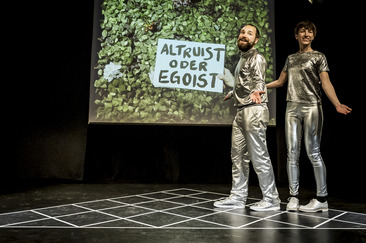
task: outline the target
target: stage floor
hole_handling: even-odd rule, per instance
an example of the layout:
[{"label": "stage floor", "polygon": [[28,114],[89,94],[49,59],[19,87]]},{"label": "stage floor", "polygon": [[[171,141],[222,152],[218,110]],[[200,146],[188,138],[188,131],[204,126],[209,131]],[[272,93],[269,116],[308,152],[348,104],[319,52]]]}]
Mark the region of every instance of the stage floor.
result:
[{"label": "stage floor", "polygon": [[[0,218],[0,236],[1,242],[16,241],[64,242],[65,240],[83,242],[209,242],[288,242],[343,242],[346,238],[348,242],[366,242],[366,215],[362,210],[362,204],[355,207],[351,204],[342,206],[338,209],[333,207],[331,200],[329,212],[317,213],[285,212],[286,202],[281,203],[281,210],[270,212],[257,212],[249,210],[248,205],[260,201],[260,191],[256,188],[252,188],[246,209],[221,209],[213,207],[213,202],[220,198],[228,196],[230,185],[178,185],[148,184],[144,185],[124,184],[74,184],[61,184],[49,186],[36,187],[26,191],[1,195],[0,200],[1,209]],[[341,205],[338,201],[334,205]]]}]

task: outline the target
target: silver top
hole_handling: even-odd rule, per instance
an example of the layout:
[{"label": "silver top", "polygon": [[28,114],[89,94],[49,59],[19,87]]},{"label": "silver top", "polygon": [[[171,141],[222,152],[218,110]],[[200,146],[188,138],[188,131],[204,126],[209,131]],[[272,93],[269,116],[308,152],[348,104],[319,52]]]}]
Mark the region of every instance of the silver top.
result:
[{"label": "silver top", "polygon": [[329,72],[329,69],[325,55],[323,53],[316,51],[302,53],[298,52],[294,54],[288,56],[283,71],[288,73],[288,80],[287,101],[295,102],[300,103],[321,103],[321,81],[319,75],[323,71]]},{"label": "silver top", "polygon": [[255,104],[250,100],[250,94],[256,91],[265,91],[266,93],[261,96],[261,102],[264,103],[268,102],[266,85],[265,83],[266,65],[266,61],[263,55],[259,53],[256,48],[253,48],[248,51],[241,54],[241,57],[237,65],[235,72],[234,97],[234,106],[239,107]]}]

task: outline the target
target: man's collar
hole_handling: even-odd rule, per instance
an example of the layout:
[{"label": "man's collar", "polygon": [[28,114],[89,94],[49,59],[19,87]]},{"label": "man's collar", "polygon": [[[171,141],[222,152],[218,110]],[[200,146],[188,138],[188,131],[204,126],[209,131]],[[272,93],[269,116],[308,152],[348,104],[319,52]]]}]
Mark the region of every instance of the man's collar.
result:
[{"label": "man's collar", "polygon": [[241,52],[241,57],[244,58],[248,56],[249,55],[251,55],[249,54],[256,50],[255,46],[254,48],[253,46],[251,49],[245,52]]}]

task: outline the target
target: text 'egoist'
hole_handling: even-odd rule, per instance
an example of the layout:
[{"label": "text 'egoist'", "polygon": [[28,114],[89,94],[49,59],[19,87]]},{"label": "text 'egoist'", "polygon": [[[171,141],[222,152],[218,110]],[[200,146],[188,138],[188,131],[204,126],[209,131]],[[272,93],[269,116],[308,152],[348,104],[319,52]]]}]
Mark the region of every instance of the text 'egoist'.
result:
[{"label": "text 'egoist'", "polygon": [[224,68],[225,46],[220,44],[203,43],[171,40],[159,39],[157,53],[153,85],[157,87],[192,89],[205,91],[218,92],[222,92],[223,85],[221,80],[218,80],[216,77]]}]

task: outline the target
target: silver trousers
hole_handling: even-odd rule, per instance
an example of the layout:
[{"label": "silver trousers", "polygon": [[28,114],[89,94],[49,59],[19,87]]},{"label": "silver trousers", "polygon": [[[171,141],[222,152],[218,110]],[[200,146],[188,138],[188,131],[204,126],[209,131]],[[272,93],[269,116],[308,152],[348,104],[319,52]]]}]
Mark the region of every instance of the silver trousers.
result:
[{"label": "silver trousers", "polygon": [[259,184],[263,195],[263,200],[272,203],[279,203],[280,201],[276,185],[272,166],[266,143],[266,131],[269,118],[269,113],[266,104],[250,106],[238,110],[233,123],[232,132],[232,146],[231,150],[232,168],[232,184],[231,195],[234,199],[244,201],[245,204],[248,194],[249,164],[252,160],[253,167],[258,177]]},{"label": "silver trousers", "polygon": [[307,104],[288,102],[287,105],[285,120],[285,131],[287,150],[287,169],[289,184],[290,195],[296,196],[299,192],[299,159],[301,146],[302,134],[304,135],[305,146],[308,157],[312,164],[316,181],[317,191],[317,196],[327,196],[326,173],[326,169],[320,151],[320,146],[323,123],[323,117],[322,106],[319,104]]}]

